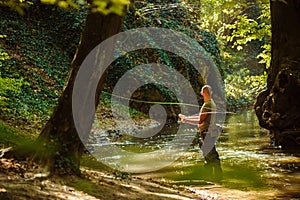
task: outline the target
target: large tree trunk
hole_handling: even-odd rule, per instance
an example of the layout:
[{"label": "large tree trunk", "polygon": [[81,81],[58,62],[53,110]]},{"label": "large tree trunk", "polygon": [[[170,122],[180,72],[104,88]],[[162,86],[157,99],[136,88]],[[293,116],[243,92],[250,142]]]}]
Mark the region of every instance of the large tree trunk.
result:
[{"label": "large tree trunk", "polygon": [[300,2],[297,0],[286,0],[287,4],[280,1],[271,1],[271,12],[272,34],[272,51],[271,66],[268,73],[267,90],[259,94],[255,106],[255,110],[261,126],[269,130],[275,145],[280,145],[284,148],[296,147],[300,147],[300,82],[300,75],[299,71],[300,67]]},{"label": "large tree trunk", "polygon": [[[75,78],[82,63],[91,50],[107,38],[120,32],[124,18],[113,14],[107,15],[105,16],[97,12],[88,12],[86,24],[82,34],[81,40],[71,66],[71,71],[63,92],[59,100],[59,102],[54,112],[42,131],[37,140],[37,157],[48,165],[51,173],[54,174],[76,174],[80,173],[79,166],[80,157],[84,150],[84,146],[79,137],[73,121],[72,104],[72,95]],[[99,82],[95,101],[96,107],[99,101],[100,93],[103,87],[103,83],[105,79],[103,75]],[[87,124],[85,124],[85,130],[90,132],[94,116],[84,116],[89,119]],[[85,89],[89,92],[88,83]]]}]

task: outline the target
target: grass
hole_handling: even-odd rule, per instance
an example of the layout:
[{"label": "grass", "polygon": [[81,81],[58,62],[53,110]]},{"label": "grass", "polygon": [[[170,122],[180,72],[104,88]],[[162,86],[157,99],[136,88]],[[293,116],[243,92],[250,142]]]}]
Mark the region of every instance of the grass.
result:
[{"label": "grass", "polygon": [[85,168],[87,168],[93,170],[99,171],[112,172],[112,169],[106,165],[101,162],[97,161],[96,158],[91,155],[87,154],[87,155],[82,156],[81,162],[81,166]]},{"label": "grass", "polygon": [[0,142],[1,140],[0,146],[1,144],[3,148],[10,147],[12,146],[13,147],[19,146],[30,143],[31,142],[35,140],[36,136],[37,135],[29,134],[16,128],[14,128],[6,124],[2,121],[0,121]]}]

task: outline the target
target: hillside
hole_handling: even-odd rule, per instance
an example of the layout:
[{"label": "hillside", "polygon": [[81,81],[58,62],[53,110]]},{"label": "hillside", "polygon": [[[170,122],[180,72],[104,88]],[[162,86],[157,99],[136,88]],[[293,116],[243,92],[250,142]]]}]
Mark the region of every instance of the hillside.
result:
[{"label": "hillside", "polygon": [[[81,31],[85,23],[86,9],[66,11],[55,7],[39,5],[41,6],[31,6],[26,12],[24,17],[6,7],[0,7],[1,14],[0,19],[1,20],[0,31],[1,38],[0,43],[0,53],[6,56],[1,59],[0,68],[0,74],[2,78],[13,78],[20,82],[20,87],[12,91],[8,90],[0,95],[6,98],[5,105],[0,104],[1,109],[0,114],[2,119],[6,121],[10,121],[26,128],[30,127],[41,128],[52,112],[55,107],[64,84],[68,76],[69,68],[78,44]],[[125,18],[124,26],[123,30],[145,27],[162,27],[180,31],[197,40],[213,57],[216,63],[220,66],[220,58],[217,41],[213,35],[205,31],[200,30],[186,5],[174,2],[161,8],[150,3],[146,5],[140,2],[136,4],[135,11],[129,11]],[[135,65],[141,63],[154,62],[158,60],[165,60],[169,66],[182,66],[187,65],[186,61],[177,58],[165,52],[155,52],[148,51],[144,52],[135,52],[134,59],[128,61],[127,57],[117,60],[108,76],[106,89],[109,93],[120,76]],[[200,92],[199,79],[195,69],[191,68],[190,73],[186,75]],[[144,104],[134,106],[139,110],[143,111]],[[144,93],[138,97],[141,99],[145,98]],[[172,101],[172,97],[168,97],[167,101]],[[183,73],[184,68],[178,69]],[[149,101],[154,100],[150,98]]]},{"label": "hillside", "polygon": [[72,61],[80,37],[80,33],[84,24],[85,18],[85,10],[66,11],[50,6],[41,6],[37,7],[33,6],[27,10],[26,14],[22,16],[8,8],[4,7],[0,7],[1,16],[0,33],[2,37],[0,41],[0,52],[7,57],[0,62],[0,73],[2,78],[13,78],[22,81],[22,86],[19,91],[8,91],[3,95],[8,99],[5,106],[2,106],[0,113],[4,120],[19,121],[20,125],[27,126],[41,127],[42,125],[52,112],[55,106],[68,74],[71,61]]}]

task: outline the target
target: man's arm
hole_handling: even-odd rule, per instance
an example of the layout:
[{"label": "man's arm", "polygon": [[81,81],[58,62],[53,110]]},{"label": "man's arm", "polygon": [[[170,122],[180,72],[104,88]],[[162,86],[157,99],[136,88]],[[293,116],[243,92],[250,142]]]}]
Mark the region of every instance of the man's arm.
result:
[{"label": "man's arm", "polygon": [[202,123],[204,121],[208,114],[204,113],[200,113],[199,115],[191,116],[187,116],[180,114],[178,115],[181,120],[180,122],[184,123],[188,123],[194,125],[198,125]]}]

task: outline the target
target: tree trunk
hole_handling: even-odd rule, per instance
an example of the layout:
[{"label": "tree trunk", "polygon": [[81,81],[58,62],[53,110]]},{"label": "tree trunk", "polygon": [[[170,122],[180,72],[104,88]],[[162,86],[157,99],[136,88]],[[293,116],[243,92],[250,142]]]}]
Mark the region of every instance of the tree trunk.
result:
[{"label": "tree trunk", "polygon": [[[89,12],[87,16],[86,24],[82,34],[80,43],[71,66],[71,71],[63,92],[59,100],[59,102],[53,114],[43,129],[36,142],[37,146],[36,152],[37,152],[36,158],[44,162],[48,166],[52,174],[79,174],[80,172],[79,168],[80,158],[84,150],[84,146],[79,137],[73,121],[72,104],[72,95],[75,78],[82,63],[91,50],[107,38],[120,32],[124,18],[114,14],[110,14],[105,16],[97,12]],[[106,76],[102,76],[99,82],[95,102],[96,106],[98,105],[100,94],[103,87],[103,83]],[[87,124],[85,124],[86,131],[90,131],[94,116],[85,116],[89,119]],[[88,84],[85,89],[89,92]]]},{"label": "tree trunk", "polygon": [[296,0],[286,0],[287,4],[280,1],[271,1],[271,12],[272,34],[272,51],[271,66],[268,73],[267,90],[259,94],[255,106],[255,110],[261,126],[269,130],[271,134],[272,140],[276,145],[281,145],[283,148],[300,147],[300,94],[300,72],[299,74],[300,63],[300,2]]}]

